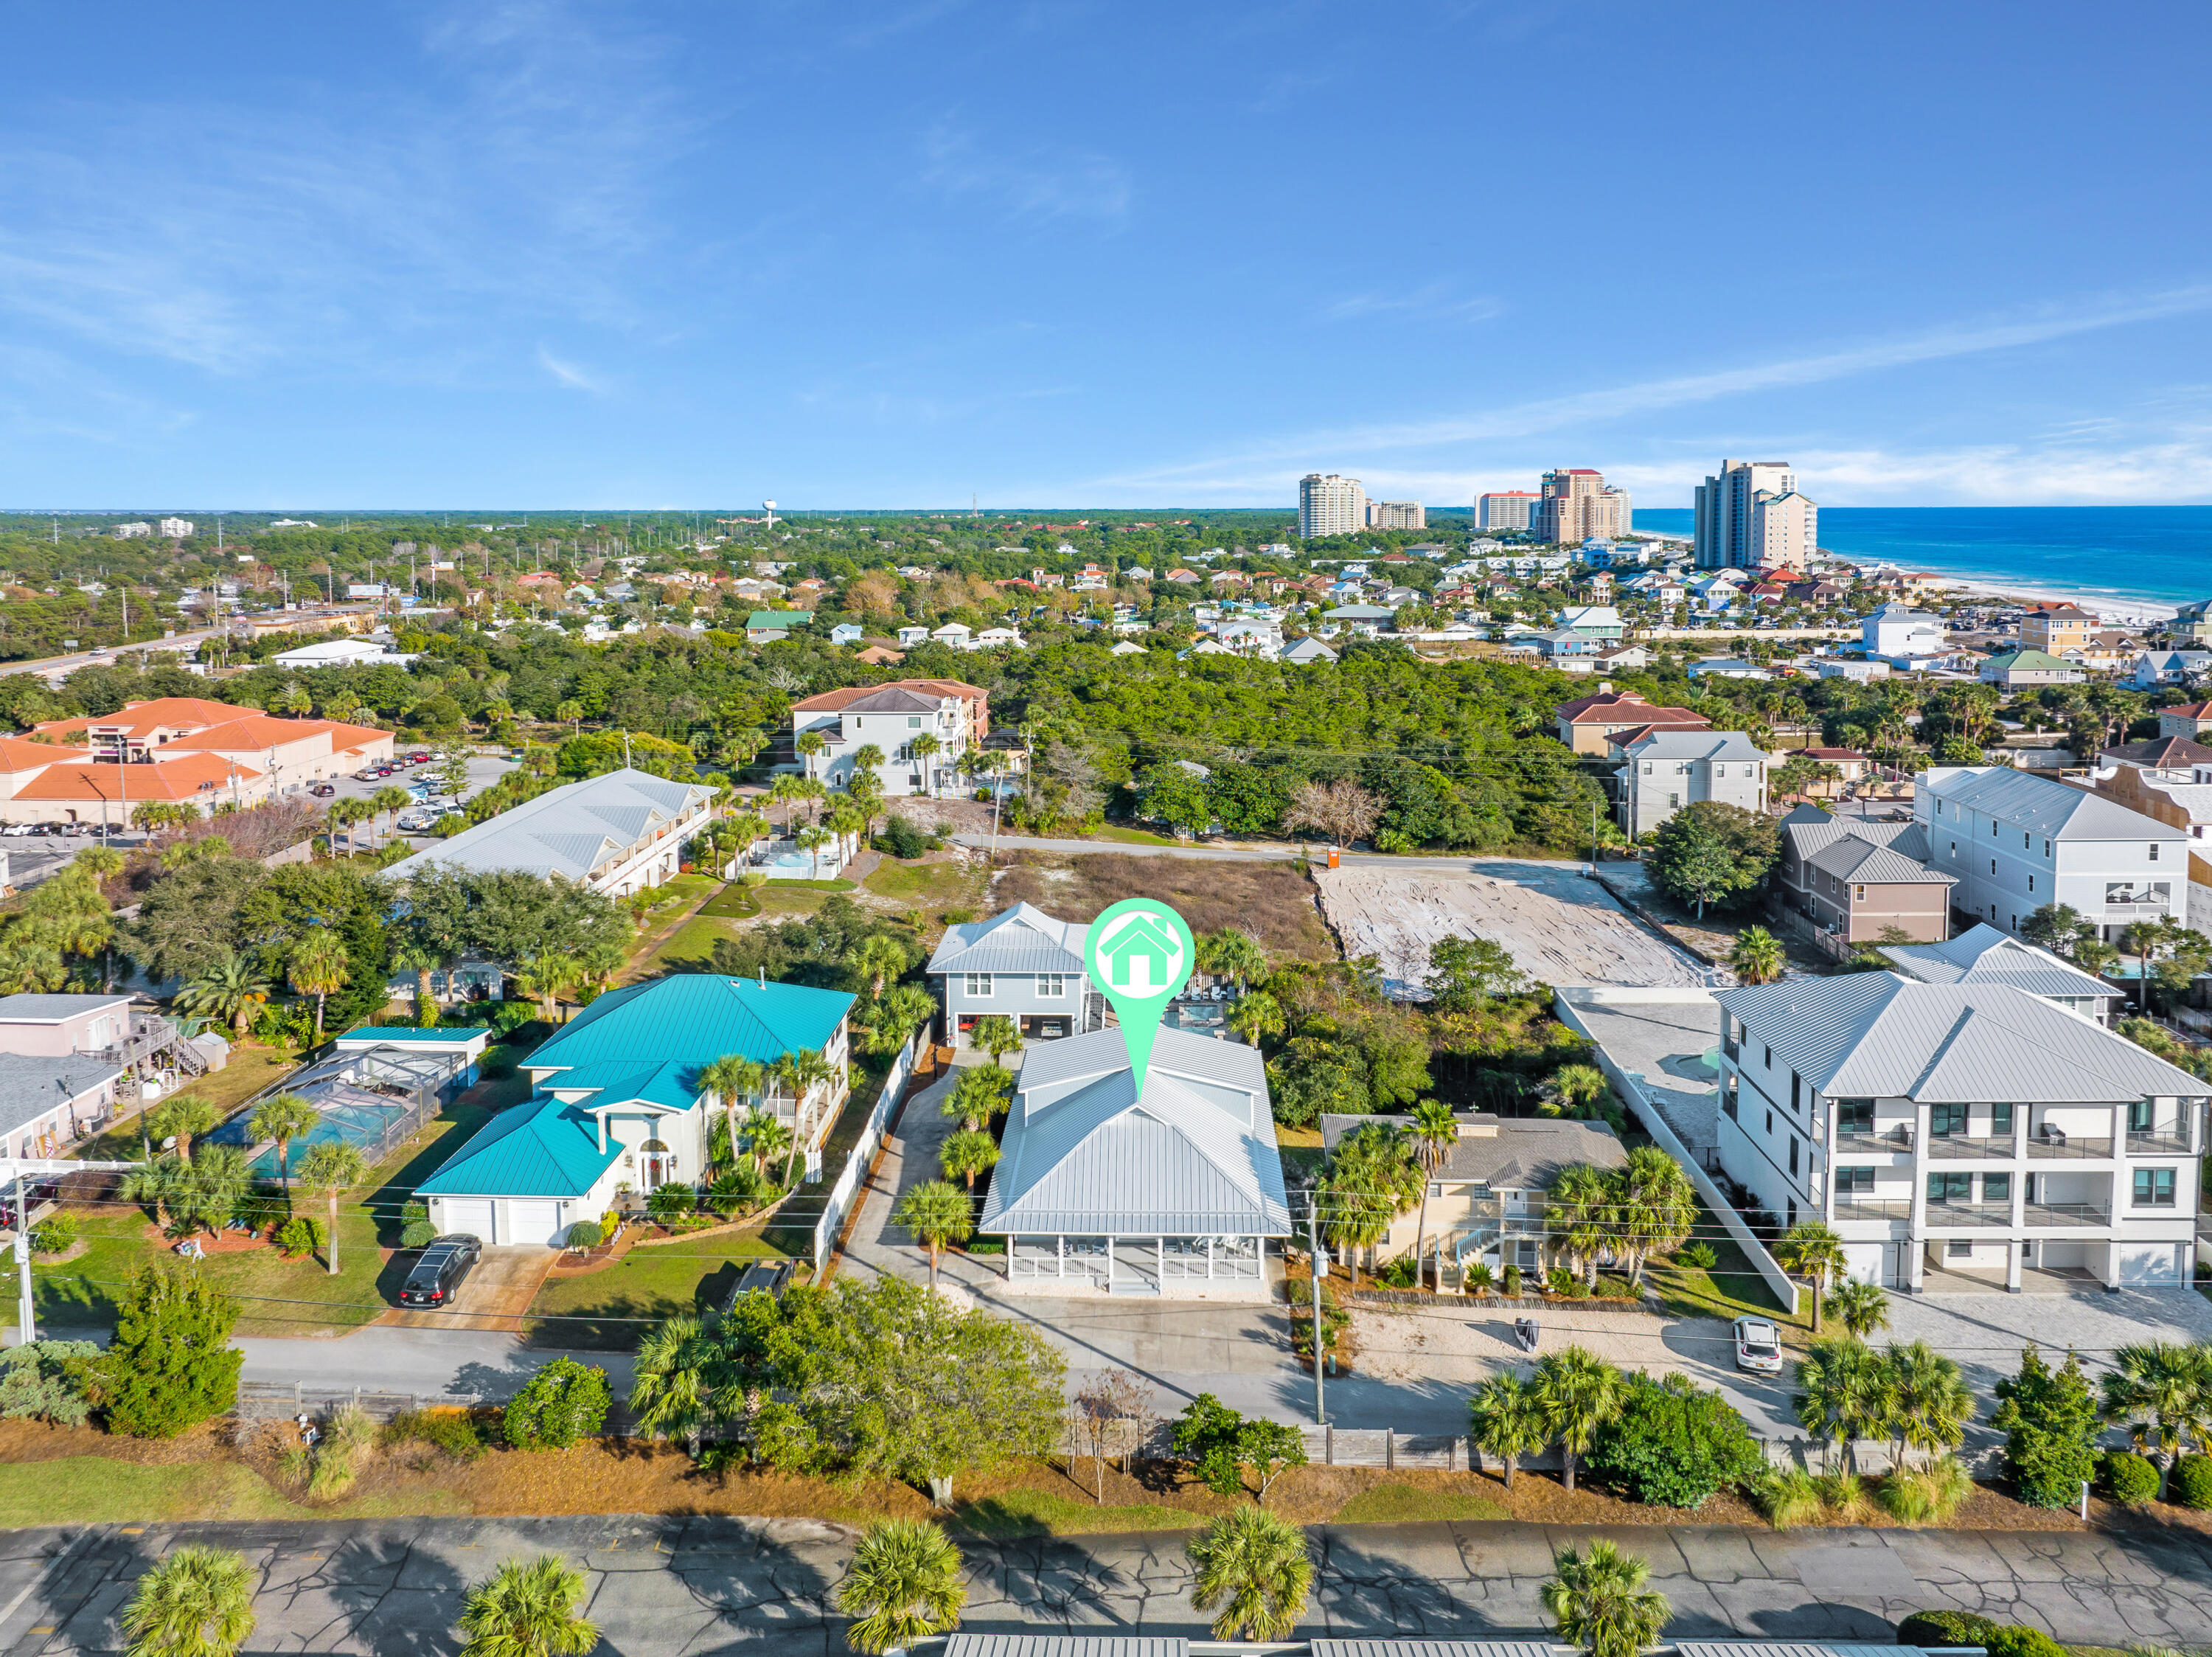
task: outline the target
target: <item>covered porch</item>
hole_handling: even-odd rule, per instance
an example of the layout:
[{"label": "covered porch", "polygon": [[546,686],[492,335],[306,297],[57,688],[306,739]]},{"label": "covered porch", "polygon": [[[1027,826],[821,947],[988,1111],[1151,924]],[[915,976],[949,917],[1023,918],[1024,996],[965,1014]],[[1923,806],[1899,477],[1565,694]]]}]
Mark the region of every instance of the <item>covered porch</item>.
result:
[{"label": "covered porch", "polygon": [[1130,1295],[1157,1295],[1239,1290],[1264,1293],[1267,1281],[1266,1239],[1253,1235],[1017,1235],[1008,1238],[1009,1282],[1063,1291],[1086,1289]]}]

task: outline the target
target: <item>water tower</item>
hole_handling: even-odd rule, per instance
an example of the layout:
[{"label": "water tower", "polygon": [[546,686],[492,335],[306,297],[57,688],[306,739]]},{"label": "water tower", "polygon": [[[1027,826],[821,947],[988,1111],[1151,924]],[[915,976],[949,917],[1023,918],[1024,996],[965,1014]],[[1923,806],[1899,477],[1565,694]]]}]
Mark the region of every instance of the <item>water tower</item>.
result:
[{"label": "water tower", "polygon": [[763,502],[765,515],[764,523],[766,527],[772,528],[776,521],[775,515],[775,503],[771,500]]}]

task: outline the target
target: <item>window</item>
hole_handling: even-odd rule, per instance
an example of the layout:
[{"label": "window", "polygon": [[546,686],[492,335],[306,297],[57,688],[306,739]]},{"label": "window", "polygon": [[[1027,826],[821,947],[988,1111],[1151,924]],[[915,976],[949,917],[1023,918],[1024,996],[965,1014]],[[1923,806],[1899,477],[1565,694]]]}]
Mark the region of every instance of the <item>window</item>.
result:
[{"label": "window", "polygon": [[2030,849],[2031,844],[2031,835],[2024,831],[2023,835],[2023,850]]},{"label": "window", "polygon": [[2176,1173],[2171,1168],[2135,1170],[2133,1176],[2132,1203],[2136,1207],[2175,1207]]},{"label": "window", "polygon": [[1855,886],[1854,893],[1856,901],[1863,903],[1866,899],[1867,892],[1866,886],[1863,885]]},{"label": "window", "polygon": [[2129,1102],[2127,1112],[2127,1129],[2129,1132],[2140,1133],[2151,1131],[2153,1124],[2153,1101],[2148,1099]]},{"label": "window", "polygon": [[2011,1197],[2011,1173],[1986,1173],[1982,1178],[1984,1202],[1990,1203],[2009,1203]]},{"label": "window", "polygon": [[1795,1134],[1789,1136],[1788,1148],[1788,1172],[1794,1179],[1799,1172],[1799,1142]]},{"label": "window", "polygon": [[2013,1133],[2014,1122],[2014,1106],[2012,1101],[1994,1102],[1991,1106],[1993,1135],[2008,1136]]},{"label": "window", "polygon": [[1063,973],[1038,972],[1036,976],[1036,994],[1039,999],[1062,998],[1066,993],[1066,978]]},{"label": "window", "polygon": [[2044,841],[2043,854],[2048,861],[2051,856],[2051,841],[2047,838]]},{"label": "window", "polygon": [[1972,1246],[1971,1239],[1949,1239],[1945,1241],[1945,1256],[1947,1259],[1964,1260],[1971,1258]]},{"label": "window", "polygon": [[2154,862],[2159,861],[2159,845],[2155,843],[2151,843],[2148,847],[2148,861]]},{"label": "window", "polygon": [[1963,1172],[1932,1173],[1927,1176],[1927,1196],[1930,1203],[1967,1202],[1971,1200],[1972,1174]]},{"label": "window", "polygon": [[1936,1136],[1948,1136],[1965,1134],[1967,1130],[1967,1112],[1965,1103],[1936,1103],[1930,1107],[1930,1134]]},{"label": "window", "polygon": [[1875,1101],[1871,1099],[1844,1099],[1837,1101],[1838,1124],[1840,1131],[1850,1133],[1871,1134],[1874,1130]]},{"label": "window", "polygon": [[988,998],[993,996],[993,975],[988,972],[978,973],[971,972],[964,975],[964,992],[969,997]]},{"label": "window", "polygon": [[1671,793],[1668,795],[1668,807],[1670,811],[1679,808],[1680,803],[1680,794]]},{"label": "window", "polygon": [[1764,1049],[1764,1063],[1765,1068],[1771,1069],[1772,1064],[1772,1051],[1771,1045],[1765,1045]]},{"label": "window", "polygon": [[1793,1070],[1791,1074],[1790,1087],[1790,1109],[1794,1113],[1801,1108],[1802,1081],[1800,1075]]},{"label": "window", "polygon": [[2030,892],[2034,892],[2035,883],[2035,877],[2032,874],[2027,878],[2027,886]]},{"label": "window", "polygon": [[1771,1110],[1768,1109],[1765,1114],[1765,1125],[1766,1133],[1771,1136],[1773,1130],[1774,1122]]},{"label": "window", "polygon": [[1866,1194],[1873,1191],[1875,1169],[1870,1165],[1840,1167],[1835,1171],[1836,1188],[1838,1194]]}]

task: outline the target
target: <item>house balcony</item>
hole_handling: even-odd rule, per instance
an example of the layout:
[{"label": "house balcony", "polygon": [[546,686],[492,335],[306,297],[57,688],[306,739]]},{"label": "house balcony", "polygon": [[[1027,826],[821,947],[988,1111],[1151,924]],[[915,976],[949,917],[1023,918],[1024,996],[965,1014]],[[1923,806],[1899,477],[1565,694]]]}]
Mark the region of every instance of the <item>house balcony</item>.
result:
[{"label": "house balcony", "polygon": [[2108,1159],[2112,1154],[2113,1142],[2110,1136],[2075,1136],[2047,1124],[2030,1133],[2027,1152],[2031,1158]]},{"label": "house balcony", "polygon": [[1926,1142],[1928,1156],[1932,1160],[1950,1159],[2011,1159],[2017,1154],[2017,1143],[2013,1136],[1990,1136],[1930,1134]]},{"label": "house balcony", "polygon": [[2105,1226],[2110,1223],[2112,1214],[2109,1204],[2091,1203],[2030,1203],[2025,1205],[2024,1223],[2029,1228]]},{"label": "house balcony", "polygon": [[2194,1154],[2194,1149],[2190,1134],[2185,1129],[2179,1127],[2166,1130],[2130,1130],[2126,1135],[2125,1148],[2128,1155],[2143,1155]]},{"label": "house balcony", "polygon": [[1880,1130],[1838,1130],[1836,1137],[1836,1154],[1840,1155],[1891,1155],[1911,1153],[1914,1144],[1914,1130],[1910,1124],[1899,1124],[1887,1129]]},{"label": "house balcony", "polygon": [[1932,1201],[1926,1205],[1925,1228],[1931,1231],[1942,1228],[2009,1227],[2012,1220],[2012,1203],[2008,1201],[1990,1203]]},{"label": "house balcony", "polygon": [[80,1050],[80,1055],[107,1063],[127,1068],[178,1042],[178,1028],[170,1020],[158,1016],[140,1014],[132,1016],[127,1035],[120,1041],[95,1050]]},{"label": "house balcony", "polygon": [[1893,1222],[1910,1220],[1912,1205],[1911,1198],[1878,1198],[1839,1194],[1834,1201],[1834,1219],[1838,1221]]}]

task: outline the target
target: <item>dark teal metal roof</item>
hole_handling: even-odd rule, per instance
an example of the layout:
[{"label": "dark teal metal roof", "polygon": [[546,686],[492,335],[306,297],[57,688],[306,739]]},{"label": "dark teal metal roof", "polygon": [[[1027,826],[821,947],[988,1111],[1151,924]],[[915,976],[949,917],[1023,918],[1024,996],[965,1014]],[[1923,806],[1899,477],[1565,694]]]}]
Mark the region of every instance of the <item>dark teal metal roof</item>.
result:
[{"label": "dark teal metal roof", "polygon": [[659,1062],[699,1069],[726,1055],[768,1064],[798,1051],[820,1051],[830,1041],[856,998],[849,994],[780,983],[701,974],[675,974],[612,990],[599,997],[521,1062],[525,1069],[539,1073],[614,1059],[639,1069]]}]

